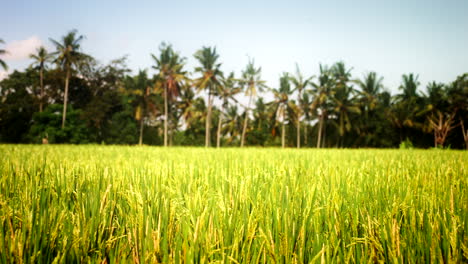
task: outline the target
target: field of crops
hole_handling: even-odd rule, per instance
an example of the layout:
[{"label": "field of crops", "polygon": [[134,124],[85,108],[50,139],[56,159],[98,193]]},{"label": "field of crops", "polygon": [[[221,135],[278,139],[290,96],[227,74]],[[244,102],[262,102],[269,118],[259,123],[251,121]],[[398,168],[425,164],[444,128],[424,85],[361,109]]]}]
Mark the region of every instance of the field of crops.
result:
[{"label": "field of crops", "polygon": [[437,262],[468,262],[468,152],[433,150],[364,150],[226,149],[93,146],[30,146],[0,145],[0,263],[102,262],[173,263],[211,262],[236,263],[404,262],[408,263]]}]

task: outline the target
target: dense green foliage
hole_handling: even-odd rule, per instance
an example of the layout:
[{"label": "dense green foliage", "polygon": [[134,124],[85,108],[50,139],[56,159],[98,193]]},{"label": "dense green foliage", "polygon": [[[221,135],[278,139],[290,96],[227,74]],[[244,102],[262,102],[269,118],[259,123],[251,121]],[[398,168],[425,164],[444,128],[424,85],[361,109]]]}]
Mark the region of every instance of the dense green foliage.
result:
[{"label": "dense green foliage", "polygon": [[[403,74],[398,94],[391,94],[382,84],[383,78],[373,71],[357,79],[350,68],[341,61],[331,65],[321,65],[317,76],[303,75],[298,66],[295,74],[283,73],[276,87],[266,87],[261,68],[251,60],[237,78],[234,73],[224,74],[221,56],[214,47],[203,47],[193,54],[198,66],[190,71],[186,66],[186,59],[169,44],[162,43],[157,54],[151,54],[154,61],[151,71],[141,71],[131,76],[124,57],[103,66],[81,50],[81,43],[85,38],[72,30],[59,41],[51,40],[57,50],[50,53],[41,47],[32,55],[33,66],[21,72],[16,71],[0,82],[0,142],[17,143],[39,143],[41,136],[47,136],[50,143],[78,143],[133,144],[229,146],[340,147],[398,147],[402,141],[409,141],[417,148],[441,147],[468,148],[468,130],[462,130],[462,123],[468,124],[468,73],[462,74],[453,82],[445,84],[432,82],[423,90],[416,74]],[[37,113],[57,113],[57,105],[61,105],[61,125]],[[73,131],[78,123],[80,127],[79,131]],[[72,123],[67,127],[68,118]]]},{"label": "dense green foliage", "polygon": [[457,263],[468,262],[468,152],[449,150],[312,150],[165,148],[109,146],[80,146],[2,145],[0,162],[0,263],[100,262],[175,263],[185,262],[266,263],[280,262],[285,263],[344,262]]}]

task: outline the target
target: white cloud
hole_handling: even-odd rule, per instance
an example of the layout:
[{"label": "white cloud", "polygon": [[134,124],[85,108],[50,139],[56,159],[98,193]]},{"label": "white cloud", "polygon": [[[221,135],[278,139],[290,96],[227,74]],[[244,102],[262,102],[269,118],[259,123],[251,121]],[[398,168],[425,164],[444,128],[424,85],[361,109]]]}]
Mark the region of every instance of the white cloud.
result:
[{"label": "white cloud", "polygon": [[36,49],[42,45],[42,41],[36,36],[32,36],[26,39],[17,41],[12,41],[6,44],[4,49],[8,52],[1,57],[6,61],[18,61],[28,59],[30,54],[35,53]]}]

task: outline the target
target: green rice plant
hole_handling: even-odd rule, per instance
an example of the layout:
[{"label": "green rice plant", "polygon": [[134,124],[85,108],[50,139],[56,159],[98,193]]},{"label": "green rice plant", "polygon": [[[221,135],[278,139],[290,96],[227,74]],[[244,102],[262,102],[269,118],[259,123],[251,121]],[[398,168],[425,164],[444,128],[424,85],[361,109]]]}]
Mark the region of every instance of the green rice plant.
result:
[{"label": "green rice plant", "polygon": [[357,150],[295,149],[224,149],[103,146],[0,145],[0,263],[122,263],[349,263],[412,263],[431,262],[460,263],[468,261],[468,151],[414,150],[410,151],[361,149]]}]

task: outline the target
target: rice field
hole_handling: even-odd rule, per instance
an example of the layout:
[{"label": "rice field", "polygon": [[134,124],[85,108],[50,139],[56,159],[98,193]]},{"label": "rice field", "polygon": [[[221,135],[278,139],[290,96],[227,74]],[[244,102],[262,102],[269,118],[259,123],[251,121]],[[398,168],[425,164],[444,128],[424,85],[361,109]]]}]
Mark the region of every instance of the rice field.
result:
[{"label": "rice field", "polygon": [[233,149],[173,148],[105,146],[0,145],[0,263],[159,263],[443,263],[468,263],[468,152],[449,150],[329,150],[263,149],[257,148]]}]

